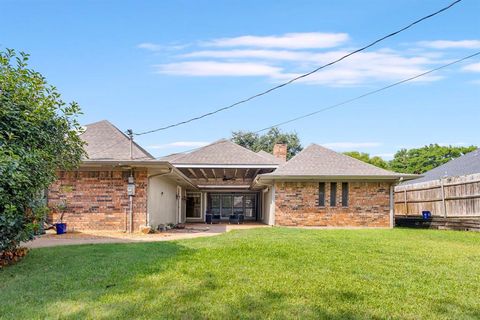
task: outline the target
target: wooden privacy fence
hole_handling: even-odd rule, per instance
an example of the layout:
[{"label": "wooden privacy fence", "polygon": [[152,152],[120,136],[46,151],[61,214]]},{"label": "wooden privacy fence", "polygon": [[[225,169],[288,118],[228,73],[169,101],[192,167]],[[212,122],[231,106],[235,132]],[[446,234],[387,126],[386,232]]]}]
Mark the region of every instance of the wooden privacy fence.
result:
[{"label": "wooden privacy fence", "polygon": [[440,217],[444,218],[455,217],[480,217],[480,174],[473,174],[463,176],[443,178],[443,179],[406,185],[400,185],[395,187],[395,216],[420,216],[424,210],[430,211],[433,217]]}]

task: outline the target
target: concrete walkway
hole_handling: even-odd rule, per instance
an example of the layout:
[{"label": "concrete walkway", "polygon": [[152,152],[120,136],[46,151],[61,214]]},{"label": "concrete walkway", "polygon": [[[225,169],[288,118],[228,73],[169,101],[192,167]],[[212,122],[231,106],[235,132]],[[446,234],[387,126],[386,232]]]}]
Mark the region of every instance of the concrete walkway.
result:
[{"label": "concrete walkway", "polygon": [[219,224],[208,225],[206,224],[187,224],[185,229],[175,229],[160,233],[150,234],[135,233],[131,234],[123,232],[97,231],[86,231],[63,234],[64,235],[56,235],[52,230],[30,242],[22,245],[29,248],[36,248],[69,245],[109,243],[124,243],[147,242],[167,241],[203,237],[213,236],[237,229],[247,229],[263,227],[268,227],[267,225],[256,223],[248,223],[241,225]]}]

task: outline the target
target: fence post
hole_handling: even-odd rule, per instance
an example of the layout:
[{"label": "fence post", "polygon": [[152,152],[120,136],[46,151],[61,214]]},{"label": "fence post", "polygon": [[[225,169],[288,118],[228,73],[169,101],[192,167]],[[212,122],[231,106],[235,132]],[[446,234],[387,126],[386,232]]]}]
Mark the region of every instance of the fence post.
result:
[{"label": "fence post", "polygon": [[408,216],[409,211],[408,209],[407,194],[406,186],[404,186],[404,199],[405,211],[405,215]]},{"label": "fence post", "polygon": [[443,208],[443,212],[444,218],[447,218],[447,209],[445,199],[445,195],[444,184],[443,179],[440,179],[441,188],[442,204]]}]

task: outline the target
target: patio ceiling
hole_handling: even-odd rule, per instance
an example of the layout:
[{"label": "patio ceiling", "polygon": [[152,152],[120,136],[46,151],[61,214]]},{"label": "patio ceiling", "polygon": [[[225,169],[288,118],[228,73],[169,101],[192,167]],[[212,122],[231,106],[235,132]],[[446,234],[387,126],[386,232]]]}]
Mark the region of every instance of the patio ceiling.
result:
[{"label": "patio ceiling", "polygon": [[194,180],[207,181],[239,181],[237,180],[248,181],[252,180],[259,174],[267,173],[273,171],[273,169],[267,168],[178,168],[182,173],[190,179]]}]

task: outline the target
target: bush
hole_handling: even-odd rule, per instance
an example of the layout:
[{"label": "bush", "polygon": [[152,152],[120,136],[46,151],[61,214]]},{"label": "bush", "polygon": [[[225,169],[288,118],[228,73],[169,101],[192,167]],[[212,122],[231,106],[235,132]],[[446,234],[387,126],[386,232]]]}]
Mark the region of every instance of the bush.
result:
[{"label": "bush", "polygon": [[22,241],[32,240],[47,211],[41,195],[55,179],[57,170],[76,168],[84,155],[83,143],[78,134],[82,130],[75,117],[81,112],[77,103],[66,104],[60,99],[60,95],[54,87],[48,85],[43,76],[37,72],[27,68],[28,55],[23,53],[17,55],[14,50],[0,52],[0,254],[14,251]]}]

